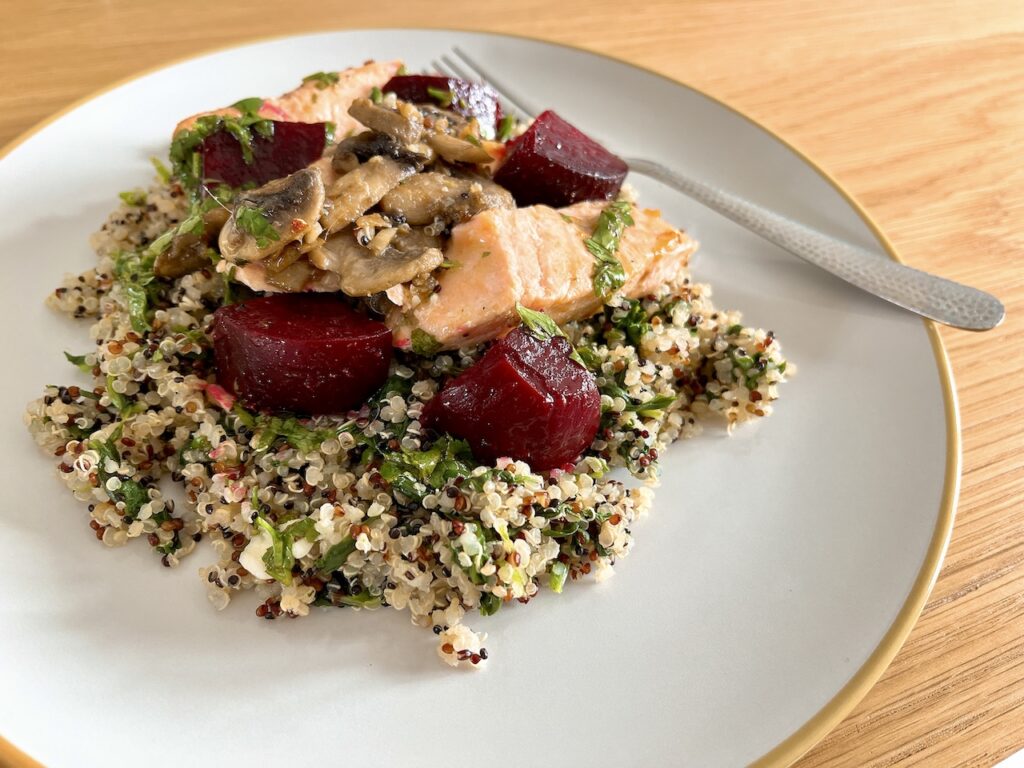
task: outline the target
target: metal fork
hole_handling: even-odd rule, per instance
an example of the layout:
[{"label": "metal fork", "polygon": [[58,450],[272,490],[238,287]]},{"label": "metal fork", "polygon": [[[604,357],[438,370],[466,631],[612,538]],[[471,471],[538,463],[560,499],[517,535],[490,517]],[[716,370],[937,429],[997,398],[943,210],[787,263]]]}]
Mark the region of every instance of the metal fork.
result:
[{"label": "metal fork", "polygon": [[[953,327],[977,331],[993,329],[1002,322],[1005,312],[1002,302],[989,293],[906,266],[876,253],[843,242],[726,191],[679,173],[657,162],[640,158],[624,158],[632,172],[648,176],[673,188],[778,246],[865,291],[922,316]],[[516,111],[531,119],[539,113],[525,99],[496,78],[462,49],[455,47],[450,55],[444,55],[432,64],[440,74],[471,80],[479,79],[488,84]]]}]

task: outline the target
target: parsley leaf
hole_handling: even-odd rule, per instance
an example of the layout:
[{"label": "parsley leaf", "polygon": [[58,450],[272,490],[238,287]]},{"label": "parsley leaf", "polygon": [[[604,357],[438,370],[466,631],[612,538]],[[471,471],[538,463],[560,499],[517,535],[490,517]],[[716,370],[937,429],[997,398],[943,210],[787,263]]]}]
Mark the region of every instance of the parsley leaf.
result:
[{"label": "parsley leaf", "polygon": [[151,329],[148,318],[149,306],[159,288],[154,283],[155,277],[153,270],[155,255],[148,250],[142,253],[127,252],[116,255],[114,266],[114,278],[121,287],[125,304],[133,330],[139,333],[145,333]]},{"label": "parsley leaf", "polygon": [[145,206],[147,202],[147,196],[144,190],[137,189],[119,192],[119,197],[124,203],[131,206],[140,207]]},{"label": "parsley leaf", "polygon": [[545,313],[530,309],[517,303],[516,308],[523,323],[531,334],[540,341],[548,341],[556,337],[561,337],[569,341],[571,350],[570,358],[584,367],[587,367],[583,360],[563,330]]},{"label": "parsley leaf", "polygon": [[151,157],[150,160],[158,176],[162,183],[167,184],[170,180],[171,176],[171,172],[163,162],[158,157]]},{"label": "parsley leaf", "polygon": [[93,367],[86,362],[86,355],[73,355],[65,351],[64,354],[65,358],[72,364],[79,368],[82,372],[91,373]]},{"label": "parsley leaf", "polygon": [[290,585],[292,581],[292,568],[296,562],[291,550],[291,540],[289,536],[283,535],[265,518],[257,513],[253,523],[271,538],[271,546],[263,553],[263,562],[267,572],[272,578],[286,585]]},{"label": "parsley leaf", "polygon": [[[90,441],[89,448],[97,452],[100,458],[96,468],[98,478],[109,499],[115,504],[124,502],[125,517],[130,520],[135,520],[142,506],[149,501],[148,491],[138,482],[128,477],[112,472],[107,472],[106,463],[109,459],[120,465],[121,457],[115,444],[116,436],[112,436],[105,441],[95,440]],[[114,491],[107,489],[107,480],[117,477],[121,485]],[[120,435],[119,428],[115,435]]]},{"label": "parsley leaf", "polygon": [[569,571],[568,567],[565,563],[556,560],[552,564],[550,569],[549,588],[556,593],[561,593],[568,576]]},{"label": "parsley leaf", "polygon": [[430,86],[428,86],[427,91],[430,96],[437,100],[442,107],[446,108],[452,105],[454,95],[450,89],[442,89]]},{"label": "parsley leaf", "polygon": [[415,354],[428,357],[435,355],[441,348],[441,343],[429,333],[419,328],[415,328],[412,332],[411,338],[412,350]]},{"label": "parsley leaf", "polygon": [[236,403],[233,410],[243,425],[256,432],[252,439],[251,446],[256,451],[268,450],[278,438],[282,438],[292,446],[303,452],[315,451],[325,440],[338,436],[348,425],[337,428],[315,428],[303,423],[295,417],[282,418],[277,416],[266,417],[262,416],[255,416]]},{"label": "parsley leaf", "polygon": [[234,215],[236,226],[254,237],[258,248],[265,248],[272,242],[280,239],[279,233],[274,229],[266,215],[259,209],[246,205],[242,205],[236,209]]},{"label": "parsley leaf", "polygon": [[382,101],[383,97],[382,91],[378,86],[374,86],[371,91],[370,95],[370,99],[374,104],[378,104]]},{"label": "parsley leaf", "polygon": [[254,133],[267,137],[273,136],[273,121],[259,115],[258,110],[263,106],[263,100],[257,97],[239,100],[232,106],[240,112],[239,116],[223,115],[204,115],[196,119],[189,129],[178,132],[170,143],[169,155],[174,175],[196,198],[202,188],[203,174],[201,147],[207,137],[222,130],[227,131],[239,141],[244,162],[248,164],[253,162],[252,146]]},{"label": "parsley leaf", "polygon": [[624,336],[633,346],[638,347],[644,335],[651,327],[647,313],[644,309],[640,300],[625,300],[625,313],[614,311],[611,317],[612,326]]},{"label": "parsley leaf", "polygon": [[631,203],[624,201],[617,201],[608,205],[599,216],[593,235],[584,241],[586,247],[595,258],[593,281],[595,295],[603,299],[609,299],[625,282],[626,276],[622,263],[615,257],[623,230],[634,223],[631,214]]},{"label": "parsley leaf", "polygon": [[317,72],[303,78],[301,82],[305,83],[314,82],[317,88],[322,90],[339,82],[339,75],[334,72]]},{"label": "parsley leaf", "polygon": [[664,410],[673,404],[677,398],[673,396],[664,395],[654,397],[649,400],[642,402],[637,401],[627,402],[625,410],[630,411],[644,413]]},{"label": "parsley leaf", "polygon": [[513,115],[509,114],[503,116],[499,123],[496,139],[501,142],[507,141],[510,137],[516,125],[516,121]]},{"label": "parsley leaf", "polygon": [[379,471],[382,477],[404,495],[418,502],[432,489],[440,488],[448,481],[459,475],[467,476],[475,466],[468,442],[445,435],[440,438],[428,449],[417,451],[399,450],[385,455]]},{"label": "parsley leaf", "polygon": [[351,553],[355,551],[356,547],[354,537],[348,536],[328,549],[316,562],[314,567],[319,571],[327,573],[331,573],[342,567]]}]

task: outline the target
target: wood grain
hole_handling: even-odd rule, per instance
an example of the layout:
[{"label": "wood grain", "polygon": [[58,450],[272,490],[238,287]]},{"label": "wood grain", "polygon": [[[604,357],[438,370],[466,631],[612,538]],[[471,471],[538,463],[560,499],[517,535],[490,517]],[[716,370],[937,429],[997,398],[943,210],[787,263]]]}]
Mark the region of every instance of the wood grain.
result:
[{"label": "wood grain", "polygon": [[1024,374],[1024,349],[1020,342],[1024,294],[1024,4],[1017,0],[950,2],[728,0],[701,2],[582,0],[519,0],[513,3],[393,0],[387,4],[292,0],[287,3],[148,2],[71,0],[43,3],[0,1],[0,144],[76,98],[132,73],[179,57],[255,37],[326,28],[391,25],[467,27],[525,34],[585,46],[634,61],[701,88],[750,114],[806,151],[862,201],[909,263],[996,292],[1008,306],[1008,321],[984,336],[943,331],[956,376],[963,423],[964,469],[959,513],[947,560],[924,615],[888,672],[850,716],[802,761],[800,766],[989,766],[1024,745]]}]

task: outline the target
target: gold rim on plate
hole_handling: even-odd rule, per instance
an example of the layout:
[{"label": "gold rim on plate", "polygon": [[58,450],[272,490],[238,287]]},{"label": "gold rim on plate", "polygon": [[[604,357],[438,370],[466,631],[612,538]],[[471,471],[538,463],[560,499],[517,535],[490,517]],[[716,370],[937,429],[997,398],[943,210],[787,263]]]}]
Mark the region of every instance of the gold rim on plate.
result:
[{"label": "gold rim on plate", "polygon": [[[946,427],[945,477],[937,521],[920,570],[902,607],[880,642],[864,663],[826,705],[782,742],[751,764],[752,768],[771,768],[791,765],[819,742],[849,714],[879,679],[898,652],[921,614],[939,572],[952,531],[959,490],[961,455],[961,435],[956,393],[949,359],[935,324],[931,320],[923,319],[935,359],[942,389]],[[579,46],[530,36],[467,28],[424,27],[406,31],[444,31],[474,33],[536,42],[603,57],[691,90],[728,110],[777,140],[795,154],[837,191],[868,227],[893,261],[905,263],[872,217],[840,183],[792,143],[724,101],[686,83],[641,65]],[[176,58],[125,77],[80,98],[24,131],[0,149],[0,160],[43,129],[84,104],[127,83],[196,58],[257,44],[310,34],[337,32],[376,32],[390,27],[344,28],[259,37],[225,46],[219,46]],[[44,768],[41,764],[0,736],[0,768]]]}]

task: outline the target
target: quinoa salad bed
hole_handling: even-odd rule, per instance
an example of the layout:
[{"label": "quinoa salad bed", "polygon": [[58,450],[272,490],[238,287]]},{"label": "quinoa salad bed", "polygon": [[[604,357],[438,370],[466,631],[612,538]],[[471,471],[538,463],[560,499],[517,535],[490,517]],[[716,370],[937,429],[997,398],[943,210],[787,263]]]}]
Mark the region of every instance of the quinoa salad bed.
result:
[{"label": "quinoa salad bed", "polygon": [[[174,279],[155,278],[144,256],[146,247],[189,215],[188,199],[176,182],[165,180],[128,194],[92,239],[99,263],[81,275],[68,277],[47,300],[53,308],[90,322],[88,350],[69,350],[67,359],[82,371],[77,385],[51,385],[28,406],[24,421],[41,448],[56,459],[58,476],[88,509],[88,523],[101,543],[114,548],[140,538],[154,550],[154,561],[175,568],[206,538],[211,542],[198,569],[214,608],[223,609],[242,591],[255,590],[260,602],[255,615],[268,620],[307,616],[315,606],[407,609],[413,624],[434,632],[438,657],[451,666],[479,667],[489,656],[486,637],[467,626],[477,611],[485,616],[541,596],[548,600],[586,576],[603,581],[632,549],[634,526],[651,508],[662,453],[676,440],[697,435],[705,420],[722,429],[769,415],[788,368],[772,332],[743,326],[739,313],[714,308],[709,286],[689,282],[639,300],[615,298],[596,316],[563,326],[586,367],[596,374],[603,412],[597,437],[575,466],[538,473],[510,458],[478,466],[463,440],[430,434],[419,421],[422,410],[444,381],[479,359],[484,345],[427,356],[396,350],[388,381],[362,408],[343,417],[264,416],[244,409],[216,382],[209,332],[214,310],[245,292],[211,267]],[[140,299],[154,310],[146,328],[135,320]],[[184,493],[176,505],[168,490],[176,483]]]}]

